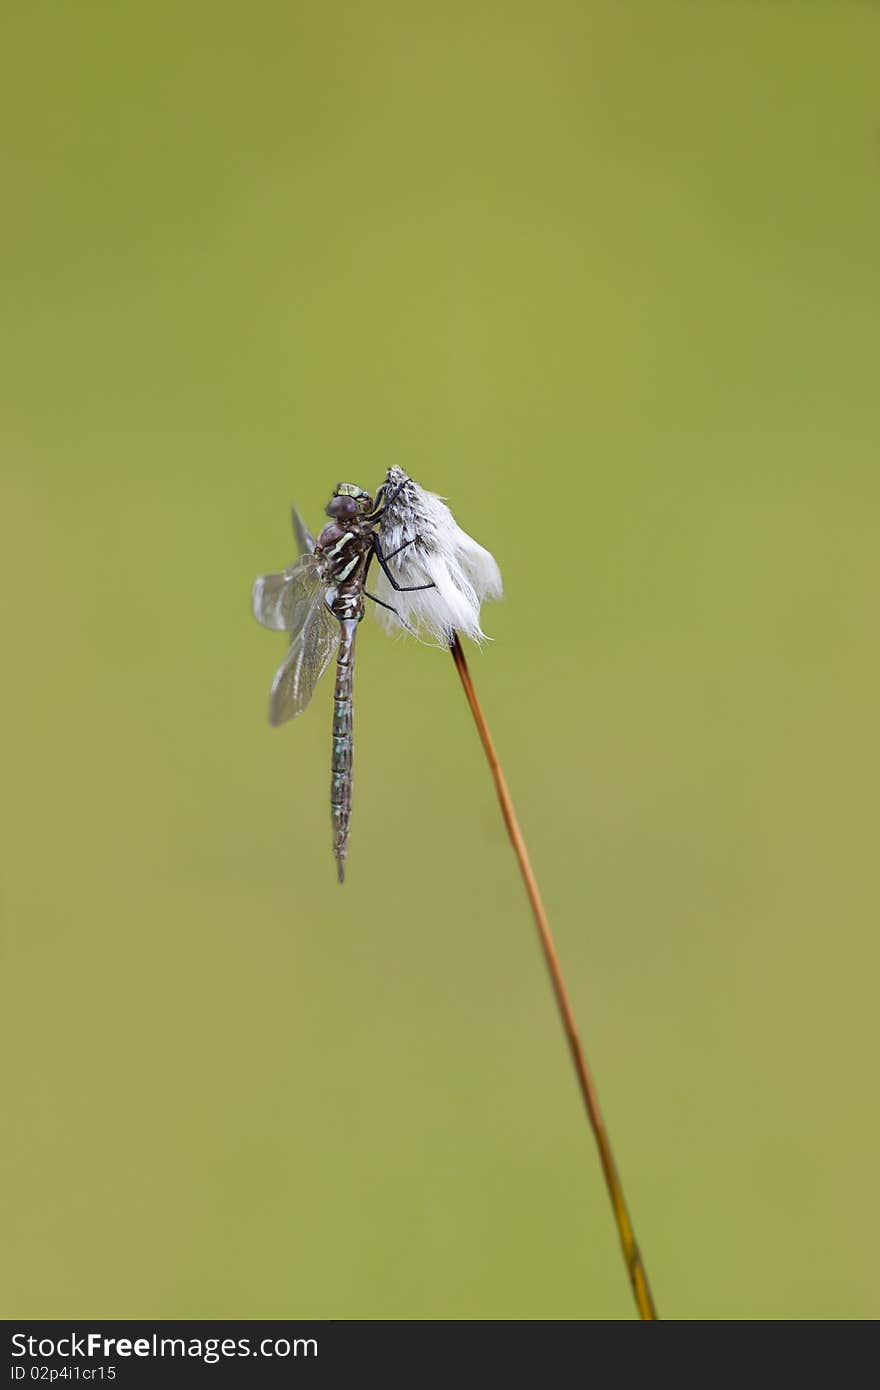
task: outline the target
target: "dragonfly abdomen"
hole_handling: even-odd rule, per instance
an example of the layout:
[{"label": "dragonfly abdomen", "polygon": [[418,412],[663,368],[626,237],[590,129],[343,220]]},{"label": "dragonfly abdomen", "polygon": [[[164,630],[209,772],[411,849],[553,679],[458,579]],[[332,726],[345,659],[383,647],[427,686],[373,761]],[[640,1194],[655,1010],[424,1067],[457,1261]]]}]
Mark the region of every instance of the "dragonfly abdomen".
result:
[{"label": "dragonfly abdomen", "polygon": [[332,742],[331,805],[334,847],[339,883],[343,883],[344,879],[352,801],[353,729],[353,684],[354,656],[357,619],[346,618],[341,621],[342,632],[338,651],[334,703]]}]

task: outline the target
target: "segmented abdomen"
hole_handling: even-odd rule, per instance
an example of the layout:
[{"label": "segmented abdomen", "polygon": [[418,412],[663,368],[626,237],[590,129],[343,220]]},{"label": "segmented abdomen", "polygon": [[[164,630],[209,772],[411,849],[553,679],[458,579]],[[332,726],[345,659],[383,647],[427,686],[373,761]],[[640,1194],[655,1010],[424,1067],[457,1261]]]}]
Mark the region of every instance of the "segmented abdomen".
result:
[{"label": "segmented abdomen", "polygon": [[343,883],[352,803],[353,723],[353,679],[355,639],[357,628],[357,619],[344,619],[338,654],[334,701],[332,745],[331,817],[339,883]]}]

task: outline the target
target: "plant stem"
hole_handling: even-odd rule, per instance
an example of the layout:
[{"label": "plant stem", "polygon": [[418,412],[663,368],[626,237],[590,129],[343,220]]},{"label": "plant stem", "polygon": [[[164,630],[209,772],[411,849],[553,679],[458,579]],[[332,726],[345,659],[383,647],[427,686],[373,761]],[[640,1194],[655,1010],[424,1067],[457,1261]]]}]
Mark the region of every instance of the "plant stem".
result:
[{"label": "plant stem", "polygon": [[523,837],[494,744],[474,687],[459,637],[456,633],[451,643],[451,653],[465,692],[493,777],[503,817],[520,869],[535,921],[577,1078],[597,1147],[632,1288],[640,1318],[644,1320],[656,1320],[657,1316],[644,1266],[628,1211],[595,1087],[578,1034],[560,962]]}]

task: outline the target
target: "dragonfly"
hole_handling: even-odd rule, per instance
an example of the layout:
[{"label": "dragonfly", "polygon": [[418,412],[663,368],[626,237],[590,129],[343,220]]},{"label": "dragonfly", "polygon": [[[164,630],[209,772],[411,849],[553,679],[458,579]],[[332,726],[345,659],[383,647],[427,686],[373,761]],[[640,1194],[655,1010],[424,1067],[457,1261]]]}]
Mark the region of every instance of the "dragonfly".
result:
[{"label": "dragonfly", "polygon": [[353,682],[356,632],[365,612],[365,598],[395,613],[394,607],[366,590],[371,563],[376,560],[394,590],[404,592],[433,588],[433,583],[401,586],[387,562],[415,541],[415,536],[390,553],[384,553],[378,529],[383,516],[410,479],[395,484],[383,483],[374,497],[355,484],[340,481],[325,509],[329,520],[315,540],[296,508],[291,515],[300,558],[285,570],[257,578],[251,598],[254,616],[263,626],[289,634],[289,649],[274,678],[270,696],[269,722],[275,727],[301,714],[310,703],[315,687],[335,655],[336,674],[332,728],[331,817],[338,881],[344,883],[352,804],[353,734]]}]

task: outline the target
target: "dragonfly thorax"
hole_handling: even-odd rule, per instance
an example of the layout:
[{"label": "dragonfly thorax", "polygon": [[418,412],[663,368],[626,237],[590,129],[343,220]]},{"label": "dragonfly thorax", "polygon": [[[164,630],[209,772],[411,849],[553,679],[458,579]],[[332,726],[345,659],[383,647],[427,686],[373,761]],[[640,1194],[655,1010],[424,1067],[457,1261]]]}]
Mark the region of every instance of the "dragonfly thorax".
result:
[{"label": "dragonfly thorax", "polygon": [[327,604],[337,619],[362,618],[364,610],[364,584],[367,564],[371,549],[371,528],[356,520],[346,524],[340,519],[334,519],[323,528],[316,543],[315,556],[319,563],[328,586]]},{"label": "dragonfly thorax", "polygon": [[348,534],[346,527],[341,521],[334,519],[323,528],[319,534],[316,544],[316,552],[324,554],[328,552]]}]

